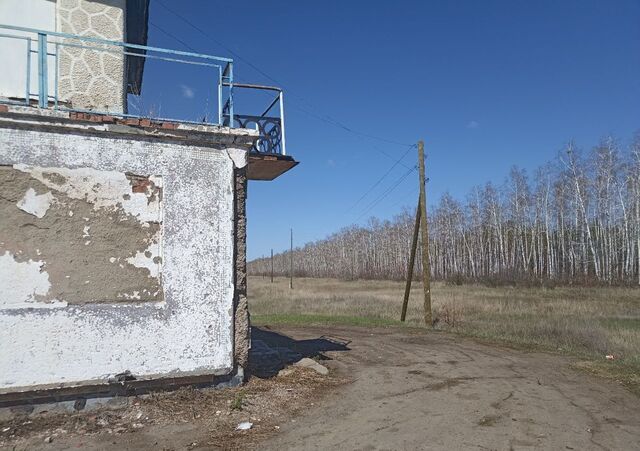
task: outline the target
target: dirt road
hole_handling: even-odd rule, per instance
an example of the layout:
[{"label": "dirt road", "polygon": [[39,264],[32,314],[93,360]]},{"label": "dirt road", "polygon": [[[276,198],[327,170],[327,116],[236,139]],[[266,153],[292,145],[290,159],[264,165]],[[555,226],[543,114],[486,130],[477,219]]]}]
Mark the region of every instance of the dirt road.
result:
[{"label": "dirt road", "polygon": [[640,448],[640,400],[620,386],[571,369],[567,358],[539,353],[529,353],[483,345],[442,334],[409,333],[395,329],[307,328],[282,328],[277,330],[297,339],[332,337],[348,342],[349,351],[337,351],[325,353],[334,360],[323,362],[335,370],[352,376],[355,382],[343,386],[323,401],[320,407],[308,410],[304,416],[282,426],[278,436],[262,445],[266,449],[354,449],[367,450],[398,449],[494,449],[498,450],[537,449],[571,450],[608,449],[631,450]]},{"label": "dirt road", "polygon": [[[178,392],[131,400],[128,409],[113,412],[83,413],[61,419],[25,418],[0,429],[0,438],[14,433],[15,439],[3,442],[6,449],[48,451],[70,449],[107,450],[282,449],[363,450],[431,449],[438,450],[507,450],[530,449],[571,450],[640,450],[640,399],[617,384],[570,369],[568,358],[540,353],[529,353],[483,344],[441,333],[392,328],[378,329],[336,327],[262,328],[253,330],[255,370],[266,376],[277,374],[283,359],[290,363],[303,357],[330,358],[321,362],[333,371],[326,377],[296,366],[289,375],[253,380],[244,387],[224,390]],[[241,420],[255,423],[250,431],[234,431]],[[245,397],[241,410],[232,406]]]}]

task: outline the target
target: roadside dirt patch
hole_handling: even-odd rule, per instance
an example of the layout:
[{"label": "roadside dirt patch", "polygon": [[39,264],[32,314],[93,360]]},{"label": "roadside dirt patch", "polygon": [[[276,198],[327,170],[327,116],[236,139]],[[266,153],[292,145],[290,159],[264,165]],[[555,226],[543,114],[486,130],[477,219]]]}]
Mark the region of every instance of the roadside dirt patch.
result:
[{"label": "roadside dirt patch", "polygon": [[[243,449],[252,448],[272,434],[277,434],[280,426],[296,415],[313,407],[327,391],[345,382],[341,377],[321,376],[311,369],[292,367],[287,375],[269,379],[252,378],[250,382],[241,387],[225,389],[198,389],[184,388],[170,393],[158,393],[130,399],[128,407],[115,410],[103,409],[91,412],[70,414],[48,413],[19,417],[0,423],[0,448],[20,450],[33,449],[59,450],[77,448],[96,450],[160,449],[164,450],[201,449]],[[237,424],[246,421],[254,424],[248,431],[236,431]]]},{"label": "roadside dirt patch", "polygon": [[[623,450],[640,449],[640,399],[617,383],[572,369],[573,360],[562,356],[514,350],[442,333],[406,328],[306,327],[262,328],[253,338],[269,345],[259,353],[265,358],[271,356],[281,365],[304,357],[318,359],[330,370],[328,377],[295,365],[287,367],[282,376],[266,379],[253,378],[245,387],[222,390],[185,390],[139,398],[125,410],[27,419],[0,425],[1,448],[49,450],[76,449],[100,450],[285,449],[351,450],[356,449],[528,449]],[[243,420],[254,423],[249,431],[234,431]],[[279,372],[278,365],[266,364],[260,368],[270,374]]]}]

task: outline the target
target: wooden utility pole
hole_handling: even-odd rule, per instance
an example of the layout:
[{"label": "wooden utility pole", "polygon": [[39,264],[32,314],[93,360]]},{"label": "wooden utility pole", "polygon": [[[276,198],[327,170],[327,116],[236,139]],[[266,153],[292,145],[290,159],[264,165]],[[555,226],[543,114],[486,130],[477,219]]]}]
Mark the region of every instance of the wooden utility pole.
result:
[{"label": "wooden utility pole", "polygon": [[424,297],[424,315],[426,326],[432,326],[431,296],[430,287],[429,239],[428,238],[428,228],[426,208],[426,196],[424,152],[424,142],[419,140],[418,145],[419,176],[420,192],[417,205],[415,222],[408,268],[408,272],[403,301],[401,316],[401,321],[405,321],[413,275],[419,232],[422,231],[422,261],[423,275]]},{"label": "wooden utility pole", "polygon": [[420,197],[418,200],[418,205],[416,209],[416,216],[415,221],[412,241],[409,261],[408,264],[408,274],[406,283],[401,316],[401,321],[405,322],[408,303],[414,271],[414,265],[419,233],[421,213],[420,206]]},{"label": "wooden utility pole", "polygon": [[271,283],[273,283],[274,273],[273,256],[273,249],[271,249],[270,265],[270,269]]},{"label": "wooden utility pole", "polygon": [[290,232],[290,281],[289,286],[290,284],[290,289],[293,289],[293,230],[291,227]]},{"label": "wooden utility pole", "polygon": [[428,227],[426,205],[426,185],[425,172],[424,149],[424,143],[421,139],[418,143],[419,172],[420,190],[419,205],[421,221],[422,255],[423,282],[424,292],[424,312],[425,324],[430,327],[432,323],[431,296],[430,285],[430,270],[429,247]]}]

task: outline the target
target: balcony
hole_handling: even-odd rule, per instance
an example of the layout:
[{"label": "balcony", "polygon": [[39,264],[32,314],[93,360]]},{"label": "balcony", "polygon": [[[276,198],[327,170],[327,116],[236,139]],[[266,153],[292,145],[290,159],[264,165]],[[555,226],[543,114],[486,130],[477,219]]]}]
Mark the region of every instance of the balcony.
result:
[{"label": "balcony", "polygon": [[[297,164],[286,152],[283,91],[279,88],[234,82],[234,61],[229,58],[133,44],[90,37],[0,24],[0,56],[7,69],[0,78],[0,104],[19,105],[72,113],[99,115],[135,120],[255,129],[259,135],[250,153],[249,178],[257,180],[271,180]],[[238,97],[239,92],[258,93],[262,96]]]}]

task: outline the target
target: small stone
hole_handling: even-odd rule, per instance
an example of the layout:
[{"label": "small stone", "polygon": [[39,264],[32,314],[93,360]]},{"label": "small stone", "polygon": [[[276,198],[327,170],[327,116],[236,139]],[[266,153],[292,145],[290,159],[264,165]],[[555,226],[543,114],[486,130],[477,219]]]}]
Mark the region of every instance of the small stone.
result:
[{"label": "small stone", "polygon": [[330,371],[325,367],[314,360],[309,358],[304,358],[299,361],[294,364],[294,365],[311,369],[322,375],[327,375]]},{"label": "small stone", "polygon": [[44,440],[45,443],[51,443],[53,440],[51,436],[47,436]]},{"label": "small stone", "polygon": [[285,368],[279,371],[278,373],[278,377],[283,377],[291,374],[294,372],[294,368],[288,367],[290,368]]},{"label": "small stone", "polygon": [[317,362],[315,360],[308,358],[305,357],[298,361],[299,362],[294,363],[295,366],[305,367],[309,367],[315,365]]},{"label": "small stone", "polygon": [[236,428],[236,430],[248,430],[252,428],[253,424],[253,423],[247,421],[247,422],[240,422]]}]

